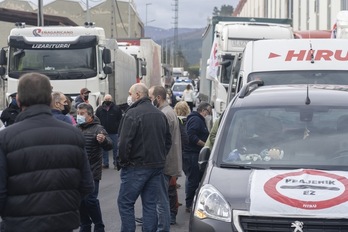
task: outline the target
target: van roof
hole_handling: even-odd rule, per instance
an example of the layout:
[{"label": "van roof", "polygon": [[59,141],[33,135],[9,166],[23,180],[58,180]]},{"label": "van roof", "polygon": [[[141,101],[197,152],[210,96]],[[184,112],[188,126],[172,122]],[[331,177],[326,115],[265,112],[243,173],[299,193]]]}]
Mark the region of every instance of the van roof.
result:
[{"label": "van roof", "polygon": [[247,44],[243,55],[243,59],[248,60],[251,65],[250,72],[274,71],[291,70],[348,70],[347,62],[348,60],[348,55],[347,40],[341,39],[291,39],[287,40],[281,39],[283,40],[264,40],[252,41]]}]

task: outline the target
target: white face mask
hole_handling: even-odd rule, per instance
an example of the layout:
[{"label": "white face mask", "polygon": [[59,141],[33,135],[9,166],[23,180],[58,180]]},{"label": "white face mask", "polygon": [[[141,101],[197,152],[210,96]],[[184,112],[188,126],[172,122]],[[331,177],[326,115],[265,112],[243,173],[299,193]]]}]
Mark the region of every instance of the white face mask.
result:
[{"label": "white face mask", "polygon": [[127,104],[130,106],[134,103],[130,94],[127,99]]},{"label": "white face mask", "polygon": [[77,115],[76,117],[77,121],[77,124],[82,124],[86,122],[86,118],[85,117],[81,115]]},{"label": "white face mask", "polygon": [[206,115],[205,118],[206,121],[210,121],[212,118],[212,116],[210,115]]}]

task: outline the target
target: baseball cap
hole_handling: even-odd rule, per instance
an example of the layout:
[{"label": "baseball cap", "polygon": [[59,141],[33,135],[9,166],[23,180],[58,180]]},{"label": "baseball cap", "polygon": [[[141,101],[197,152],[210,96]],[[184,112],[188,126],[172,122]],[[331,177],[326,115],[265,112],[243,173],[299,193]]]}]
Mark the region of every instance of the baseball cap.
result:
[{"label": "baseball cap", "polygon": [[80,94],[88,93],[92,92],[87,88],[83,88],[80,90]]}]

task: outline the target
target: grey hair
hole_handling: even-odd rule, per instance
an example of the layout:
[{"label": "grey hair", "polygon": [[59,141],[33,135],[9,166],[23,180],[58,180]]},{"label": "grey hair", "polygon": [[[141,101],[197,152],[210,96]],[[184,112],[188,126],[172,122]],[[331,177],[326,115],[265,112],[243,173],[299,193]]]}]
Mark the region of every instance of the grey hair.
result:
[{"label": "grey hair", "polygon": [[87,110],[87,114],[92,117],[94,116],[94,112],[93,108],[90,104],[84,103],[80,103],[77,108],[81,110],[81,109],[85,109]]}]

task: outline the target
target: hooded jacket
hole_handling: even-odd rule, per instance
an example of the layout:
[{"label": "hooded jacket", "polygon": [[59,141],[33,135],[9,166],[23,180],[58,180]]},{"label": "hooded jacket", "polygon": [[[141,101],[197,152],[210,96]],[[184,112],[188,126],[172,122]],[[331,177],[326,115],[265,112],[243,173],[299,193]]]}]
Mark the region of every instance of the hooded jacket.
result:
[{"label": "hooded jacket", "polygon": [[184,151],[187,152],[199,153],[202,148],[201,146],[197,145],[198,141],[201,140],[205,142],[206,142],[207,139],[209,135],[209,131],[206,125],[204,117],[199,113],[197,111],[193,111],[188,115],[187,119],[186,128],[189,139],[189,143],[188,145],[184,147]]},{"label": "hooded jacket", "polygon": [[[102,172],[102,159],[103,149],[107,151],[111,150],[113,148],[113,144],[111,139],[97,117],[94,117],[92,122],[88,123],[84,123],[77,126],[81,131],[85,138],[86,148],[88,158],[93,175],[94,180],[101,180]],[[105,140],[100,145],[95,136],[100,133],[105,134]]]},{"label": "hooded jacket", "polygon": [[17,116],[16,123],[0,132],[0,214],[2,218],[2,229],[7,232],[30,231],[40,232],[53,231],[67,231],[78,228],[80,220],[79,213],[80,198],[93,191],[94,185],[85,150],[84,138],[80,131],[71,125],[55,119],[52,115],[50,107],[46,105],[34,105],[27,108]]}]

